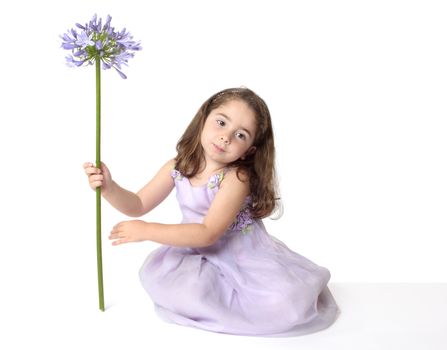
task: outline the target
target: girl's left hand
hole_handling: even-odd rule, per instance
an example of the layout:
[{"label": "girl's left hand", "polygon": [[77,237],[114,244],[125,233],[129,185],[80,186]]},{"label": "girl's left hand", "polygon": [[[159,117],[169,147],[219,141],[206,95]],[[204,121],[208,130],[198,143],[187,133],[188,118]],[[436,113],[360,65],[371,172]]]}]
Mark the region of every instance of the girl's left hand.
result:
[{"label": "girl's left hand", "polygon": [[137,242],[145,240],[144,235],[148,223],[140,220],[132,220],[128,221],[123,221],[114,226],[109,237],[110,240],[114,240],[111,245],[117,245],[130,242]]}]

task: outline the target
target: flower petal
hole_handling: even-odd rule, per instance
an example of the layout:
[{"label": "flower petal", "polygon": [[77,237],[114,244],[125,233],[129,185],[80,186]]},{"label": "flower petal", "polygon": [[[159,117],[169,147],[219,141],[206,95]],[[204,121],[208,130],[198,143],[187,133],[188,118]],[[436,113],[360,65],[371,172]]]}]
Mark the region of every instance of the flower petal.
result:
[{"label": "flower petal", "polygon": [[61,45],[63,49],[69,50],[77,48],[77,46],[73,44],[67,43],[62,43],[62,45]]},{"label": "flower petal", "polygon": [[106,21],[105,26],[104,24],[104,29],[107,30],[110,28],[110,24],[112,17],[109,15],[108,14]]},{"label": "flower petal", "polygon": [[104,70],[109,69],[111,68],[111,64],[104,61],[102,61],[102,67]]},{"label": "flower petal", "polygon": [[127,79],[127,76],[118,69],[115,67],[114,67],[117,72],[118,72],[121,77],[121,78],[126,79]]}]

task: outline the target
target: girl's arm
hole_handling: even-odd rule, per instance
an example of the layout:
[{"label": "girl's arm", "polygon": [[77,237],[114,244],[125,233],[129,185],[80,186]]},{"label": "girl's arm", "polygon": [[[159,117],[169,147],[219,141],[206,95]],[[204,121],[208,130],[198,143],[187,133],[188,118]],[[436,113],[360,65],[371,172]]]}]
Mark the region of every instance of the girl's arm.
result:
[{"label": "girl's arm", "polygon": [[148,240],[167,245],[182,247],[205,247],[211,245],[217,241],[231,224],[242,207],[245,199],[249,193],[249,181],[242,182],[237,178],[235,170],[230,170],[225,176],[206,216],[201,224],[168,224],[148,223],[140,220],[126,221],[120,223],[114,227],[109,238],[113,240],[114,245],[130,242]]},{"label": "girl's arm", "polygon": [[125,189],[119,186],[116,182],[112,182],[110,189],[103,194],[103,197],[115,208],[126,215],[133,217],[138,217],[147,213],[158,205],[167,197],[174,187],[174,182],[170,174],[170,173],[174,166],[174,160],[170,160],[160,169],[153,179],[140,190],[136,194]]},{"label": "girl's arm", "polygon": [[153,179],[148,182],[143,188],[138,191],[136,195],[138,196],[141,202],[141,212],[139,216],[141,216],[147,213],[159,205],[170,193],[175,186],[173,178],[171,176],[171,172],[174,168],[175,164],[175,160],[171,159],[160,169]]}]

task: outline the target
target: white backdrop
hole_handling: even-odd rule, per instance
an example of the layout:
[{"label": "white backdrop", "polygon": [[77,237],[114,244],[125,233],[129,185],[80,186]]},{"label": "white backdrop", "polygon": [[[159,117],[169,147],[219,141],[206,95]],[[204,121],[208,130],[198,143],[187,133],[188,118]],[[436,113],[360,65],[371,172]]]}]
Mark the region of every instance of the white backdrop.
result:
[{"label": "white backdrop", "polygon": [[[26,302],[30,288],[42,294],[74,286],[96,289],[95,250],[95,197],[81,168],[84,161],[94,161],[95,143],[94,67],[67,68],[59,36],[78,22],[87,22],[95,12],[102,17],[112,15],[115,28],[127,28],[144,47],[124,70],[129,79],[123,80],[113,71],[103,72],[102,160],[110,167],[114,179],[124,187],[137,192],[167,159],[174,156],[176,142],[202,102],[219,89],[244,85],[256,91],[269,104],[275,128],[281,191],[285,211],[280,221],[264,220],[270,232],[294,250],[331,270],[333,282],[447,282],[444,237],[447,226],[446,102],[447,90],[446,8],[441,1],[159,1],[104,1],[67,2],[25,1],[0,5],[0,19],[3,35],[1,50],[1,172],[2,240],[0,251],[2,281],[15,288],[0,291],[14,300]],[[139,266],[156,244],[149,242],[112,247],[105,237],[103,247],[106,288],[116,283],[116,288],[136,279]],[[173,195],[144,220],[176,223],[181,217]],[[129,219],[103,202],[103,234],[106,238],[114,223]],[[84,297],[92,298],[90,289]]]}]

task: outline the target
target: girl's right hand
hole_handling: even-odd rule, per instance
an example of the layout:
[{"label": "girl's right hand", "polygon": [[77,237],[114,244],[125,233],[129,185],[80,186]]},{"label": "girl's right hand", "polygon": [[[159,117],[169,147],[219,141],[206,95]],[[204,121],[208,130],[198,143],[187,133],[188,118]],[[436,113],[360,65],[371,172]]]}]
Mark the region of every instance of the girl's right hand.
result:
[{"label": "girl's right hand", "polygon": [[87,175],[90,186],[95,191],[97,187],[101,186],[101,192],[104,194],[107,190],[111,188],[112,182],[112,177],[110,172],[106,165],[101,161],[101,169],[97,168],[93,163],[85,162],[83,166]]}]

